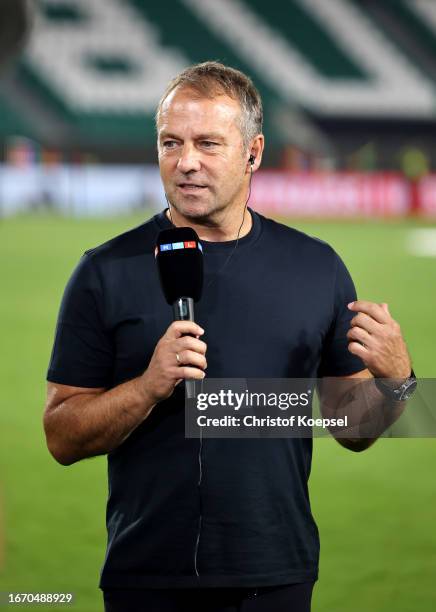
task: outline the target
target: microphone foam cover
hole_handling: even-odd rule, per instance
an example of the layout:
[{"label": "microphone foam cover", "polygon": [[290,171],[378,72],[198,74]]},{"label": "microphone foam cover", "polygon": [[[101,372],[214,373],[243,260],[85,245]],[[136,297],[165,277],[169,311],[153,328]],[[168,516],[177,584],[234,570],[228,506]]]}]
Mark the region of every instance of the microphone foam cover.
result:
[{"label": "microphone foam cover", "polygon": [[178,299],[182,297],[189,297],[197,301],[201,298],[203,283],[203,261],[202,248],[197,233],[190,226],[163,230],[159,233],[155,253],[161,285],[167,302],[171,305]]}]

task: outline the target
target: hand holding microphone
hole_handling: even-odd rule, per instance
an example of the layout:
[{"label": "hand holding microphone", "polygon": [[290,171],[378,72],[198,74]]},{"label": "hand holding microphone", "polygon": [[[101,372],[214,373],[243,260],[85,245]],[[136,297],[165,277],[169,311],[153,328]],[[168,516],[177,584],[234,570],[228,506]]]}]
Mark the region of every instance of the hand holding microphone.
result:
[{"label": "hand holding microphone", "polygon": [[192,321],[175,321],[169,327],[157,344],[149,365],[143,376],[146,382],[146,386],[153,402],[156,403],[170,397],[174,390],[175,386],[183,380],[200,380],[204,378],[204,371],[208,365],[205,357],[207,346],[199,337],[204,333],[203,329]]}]

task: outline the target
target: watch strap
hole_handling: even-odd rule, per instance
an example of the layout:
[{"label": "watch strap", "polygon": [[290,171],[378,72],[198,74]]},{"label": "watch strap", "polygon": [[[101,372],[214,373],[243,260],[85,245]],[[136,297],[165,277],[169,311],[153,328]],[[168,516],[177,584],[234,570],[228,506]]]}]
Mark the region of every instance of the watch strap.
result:
[{"label": "watch strap", "polygon": [[411,373],[399,386],[395,388],[385,383],[383,378],[374,378],[375,384],[380,392],[386,397],[394,401],[405,401],[411,397],[417,386],[416,376],[412,368]]}]

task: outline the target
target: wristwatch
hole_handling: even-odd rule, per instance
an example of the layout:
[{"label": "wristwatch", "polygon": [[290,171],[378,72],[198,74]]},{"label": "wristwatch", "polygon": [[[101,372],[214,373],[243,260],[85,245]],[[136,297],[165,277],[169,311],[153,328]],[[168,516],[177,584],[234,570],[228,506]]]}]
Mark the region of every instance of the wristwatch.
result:
[{"label": "wristwatch", "polygon": [[414,372],[412,368],[410,376],[403,381],[400,386],[394,388],[385,382],[386,379],[380,378],[374,378],[375,385],[384,396],[395,401],[405,401],[409,399],[417,388],[417,380]]}]

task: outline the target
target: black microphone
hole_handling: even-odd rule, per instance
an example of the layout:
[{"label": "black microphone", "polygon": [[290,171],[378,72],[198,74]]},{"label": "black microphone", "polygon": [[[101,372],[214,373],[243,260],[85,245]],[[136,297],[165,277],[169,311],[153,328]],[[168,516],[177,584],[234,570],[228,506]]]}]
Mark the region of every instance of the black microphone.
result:
[{"label": "black microphone", "polygon": [[[161,285],[166,301],[172,306],[174,320],[187,320],[194,321],[194,302],[198,302],[201,297],[203,284],[203,262],[202,247],[197,233],[191,227],[178,227],[161,231],[158,236],[155,253]],[[195,397],[195,380],[185,380],[187,398]]]}]

